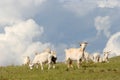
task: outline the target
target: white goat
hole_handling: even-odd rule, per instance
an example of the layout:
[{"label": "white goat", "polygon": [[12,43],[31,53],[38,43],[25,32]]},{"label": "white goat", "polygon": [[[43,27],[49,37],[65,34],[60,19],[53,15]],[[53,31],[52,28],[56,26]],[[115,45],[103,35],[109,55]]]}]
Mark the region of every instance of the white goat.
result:
[{"label": "white goat", "polygon": [[24,60],[24,65],[26,65],[30,64],[30,60],[29,56],[26,56]]},{"label": "white goat", "polygon": [[104,55],[103,58],[103,62],[109,62],[108,59],[108,57],[111,51],[106,51],[108,52],[104,52],[103,55]]},{"label": "white goat", "polygon": [[93,56],[89,53],[85,51],[84,54],[84,58],[85,62],[88,62],[93,60]]},{"label": "white goat", "polygon": [[93,62],[97,63],[98,62],[101,60],[100,57],[100,53],[96,52],[97,53],[93,53]]},{"label": "white goat", "polygon": [[82,60],[83,57],[84,59],[84,51],[88,43],[86,42],[84,42],[79,45],[82,47],[78,48],[75,48],[65,49],[65,57],[66,55],[65,59],[67,63],[68,61],[67,65],[68,63],[68,68],[70,67],[74,67],[72,65],[72,61],[76,60],[77,62],[78,69]]},{"label": "white goat", "polygon": [[45,50],[45,51],[41,53],[36,55],[31,64],[29,65],[30,69],[33,69],[33,67],[35,64],[37,69],[39,64],[40,64],[41,68],[42,71],[43,69],[43,63],[48,63],[48,69],[52,68],[51,67],[52,64],[53,66],[54,69],[55,67],[53,64],[57,63],[56,62],[57,56],[56,58],[56,53],[55,52],[50,50],[51,49],[49,49]]}]

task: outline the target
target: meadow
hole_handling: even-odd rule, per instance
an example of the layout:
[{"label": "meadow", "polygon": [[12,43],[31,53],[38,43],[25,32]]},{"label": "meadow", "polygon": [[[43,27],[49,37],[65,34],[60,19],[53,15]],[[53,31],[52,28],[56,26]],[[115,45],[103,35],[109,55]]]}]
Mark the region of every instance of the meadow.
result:
[{"label": "meadow", "polygon": [[83,63],[80,68],[81,69],[77,69],[77,67],[75,63],[74,64],[74,68],[67,69],[67,67],[65,63],[58,63],[56,64],[56,68],[54,69],[47,70],[47,65],[44,65],[44,69],[43,72],[40,68],[38,69],[34,68],[33,70],[30,70],[28,66],[12,66],[14,65],[4,67],[0,67],[0,80],[120,80],[120,56],[112,58],[111,58],[109,63],[93,63],[91,62],[87,63]]}]

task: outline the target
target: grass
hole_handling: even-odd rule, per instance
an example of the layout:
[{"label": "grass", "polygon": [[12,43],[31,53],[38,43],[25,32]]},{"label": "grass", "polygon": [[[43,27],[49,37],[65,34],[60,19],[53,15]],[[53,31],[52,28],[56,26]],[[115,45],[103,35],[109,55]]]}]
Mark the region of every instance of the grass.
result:
[{"label": "grass", "polygon": [[33,70],[30,70],[28,66],[14,66],[0,67],[0,80],[120,80],[120,57],[114,57],[116,58],[111,58],[109,63],[83,63],[80,68],[81,69],[77,69],[75,62],[74,64],[74,68],[67,69],[67,66],[63,63],[58,63],[56,64],[56,68],[54,69],[47,70],[47,66],[45,65],[44,64],[44,69],[42,72],[40,68],[38,69],[34,68]]}]

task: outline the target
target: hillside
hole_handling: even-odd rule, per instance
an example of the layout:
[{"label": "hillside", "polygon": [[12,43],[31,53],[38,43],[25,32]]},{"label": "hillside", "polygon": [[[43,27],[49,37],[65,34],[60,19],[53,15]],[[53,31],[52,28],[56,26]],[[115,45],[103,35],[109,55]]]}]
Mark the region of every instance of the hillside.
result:
[{"label": "hillside", "polygon": [[57,63],[56,65],[56,69],[53,69],[47,70],[47,65],[44,66],[44,70],[42,72],[39,67],[39,69],[33,68],[35,69],[31,70],[27,67],[29,66],[14,66],[0,67],[0,80],[120,80],[120,56],[112,58],[111,58],[109,63],[91,63],[93,62],[87,63],[83,63],[80,69],[77,69],[76,64],[74,64],[74,68],[72,68],[68,70],[65,64],[63,63]]}]

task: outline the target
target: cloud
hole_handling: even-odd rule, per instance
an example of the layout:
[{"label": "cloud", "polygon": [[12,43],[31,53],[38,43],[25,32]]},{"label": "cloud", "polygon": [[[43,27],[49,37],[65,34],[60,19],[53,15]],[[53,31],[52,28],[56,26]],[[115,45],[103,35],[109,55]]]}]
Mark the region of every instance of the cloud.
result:
[{"label": "cloud", "polygon": [[118,0],[100,0],[96,3],[98,3],[98,7],[103,8],[111,8],[120,7],[120,1]]},{"label": "cloud", "polygon": [[0,32],[0,48],[1,46],[0,53],[0,66],[12,65],[20,65],[24,62],[23,61],[24,56],[30,56],[30,58],[33,58],[35,52],[42,52],[45,48],[49,47],[53,49],[54,47],[54,45],[48,42],[43,43],[39,40],[36,39],[43,37],[42,36],[42,35],[44,32],[44,27],[37,24],[35,20],[31,18],[34,18],[35,15],[39,13],[43,6],[42,5],[48,0],[16,0],[9,0],[11,1],[3,0],[5,1],[1,1],[0,6],[0,11],[3,11],[1,12],[0,13],[0,30],[4,30]]},{"label": "cloud", "polygon": [[59,0],[60,3],[62,3],[64,8],[70,11],[79,16],[83,16],[88,14],[93,11],[100,8],[104,8],[108,9],[109,8],[114,9],[112,8],[120,7],[120,1],[118,0],[89,0],[91,1],[85,0]]},{"label": "cloud", "polygon": [[104,47],[104,51],[111,51],[111,56],[120,56],[120,48],[119,50],[120,46],[120,32],[116,32],[118,33],[113,34],[108,41],[105,48]]},{"label": "cloud", "polygon": [[44,31],[42,26],[39,26],[34,20],[30,19],[28,20],[19,22],[10,26],[5,27],[5,32],[0,34],[0,48],[1,46],[0,50],[1,54],[0,52],[0,65],[4,66],[7,65],[12,65],[10,64],[18,65],[23,63],[23,56],[29,56],[34,55],[35,52],[38,52],[50,46],[52,44],[48,43],[44,43],[44,44],[38,41],[34,41],[34,38],[39,37],[43,34]]},{"label": "cloud", "polygon": [[95,0],[95,1],[81,0],[60,0],[61,3],[63,3],[63,7],[68,10],[74,13],[79,16],[83,16],[88,14],[90,12],[94,10],[97,6],[96,2],[98,1]]},{"label": "cloud", "polygon": [[0,6],[0,12],[1,10],[0,15],[0,24],[2,25],[11,24],[19,21],[22,20],[28,19],[29,17],[33,18],[31,17],[35,16],[36,13],[40,11],[42,4],[43,4],[48,0],[19,0],[15,1],[17,0],[13,0],[7,1],[9,0],[3,0],[5,1],[1,1]]},{"label": "cloud", "polygon": [[[83,16],[87,15],[94,10],[99,7],[98,0],[94,0],[90,1],[86,0],[60,0],[61,3],[58,2],[48,1],[50,2],[46,3],[48,0],[13,0],[7,1],[9,0],[2,0],[0,4],[0,48],[1,46],[0,52],[1,50],[0,57],[0,66],[3,65],[9,65],[13,64],[17,65],[18,64],[22,64],[22,59],[23,61],[24,56],[30,56],[30,58],[33,58],[35,52],[40,52],[44,50],[45,48],[49,47],[57,51],[58,59],[59,61],[64,60],[64,49],[68,47],[76,47],[75,45],[71,45],[71,40],[70,39],[76,39],[81,40],[81,39],[83,36],[76,38],[72,36],[71,37],[68,42],[67,38],[63,39],[58,38],[56,41],[54,38],[59,36],[53,35],[58,31],[57,33],[59,33],[61,29],[63,34],[69,36],[69,32],[65,30],[63,32],[62,28],[57,27],[64,26],[68,27],[67,26],[72,27],[73,25],[72,26],[68,24],[67,25],[65,24],[71,22],[75,23],[76,27],[74,29],[76,32],[77,26],[82,29],[79,29],[84,31],[77,31],[81,33],[85,31],[79,26],[78,25],[80,19],[82,23],[83,22],[81,25],[85,26],[84,21],[87,19],[89,19],[89,17],[83,20],[83,17],[82,19],[77,17],[74,18],[74,16],[71,17],[71,14],[68,13],[71,12],[78,16]],[[106,35],[104,36],[110,37],[110,30],[109,32],[110,27],[108,26],[111,26],[106,24],[109,23],[110,23],[110,17],[106,18],[108,19],[103,19],[103,17],[99,16],[101,18],[95,23],[100,23],[100,26],[96,25],[98,26],[95,27],[98,32],[98,34],[103,32]],[[107,28],[103,28],[103,25],[107,25],[107,27],[105,26]],[[58,16],[59,14],[58,20],[56,20],[56,16]],[[51,17],[53,20],[52,19],[53,24],[51,24]],[[67,10],[70,12],[65,12],[65,10]],[[65,8],[61,8],[61,5],[62,4],[62,6]],[[49,8],[51,10],[48,10],[48,6]],[[103,20],[104,20],[104,22],[100,22]],[[45,26],[40,26],[41,24]],[[89,38],[90,36],[92,34],[89,34]],[[62,38],[66,36],[64,36],[62,35]],[[67,42],[69,45],[69,46],[66,44]],[[100,27],[100,29],[96,28],[99,27]],[[92,14],[93,16],[96,14]],[[60,12],[61,14],[57,13]],[[52,43],[48,42],[51,41]],[[90,27],[92,23],[91,22]],[[44,9],[46,10],[41,10]],[[56,11],[58,12],[53,12]],[[51,8],[52,6],[52,10]]]},{"label": "cloud", "polygon": [[95,18],[95,27],[97,31],[97,36],[99,36],[103,31],[104,34],[107,38],[111,36],[109,35],[111,35],[109,30],[111,26],[110,17],[108,16],[103,17],[99,16]]},{"label": "cloud", "polygon": [[19,65],[23,63],[23,60],[24,56],[30,56],[32,58],[35,52],[40,52],[44,49],[48,47],[54,46],[48,42],[47,43],[43,43],[37,40],[34,39],[39,38],[40,38],[44,32],[44,30],[43,26],[38,25],[34,19],[31,19],[38,13],[39,13],[42,8],[42,6],[47,0],[13,0],[7,1],[9,0],[2,0],[0,4],[0,30],[2,30],[0,34],[0,52],[0,66],[12,65]]}]

